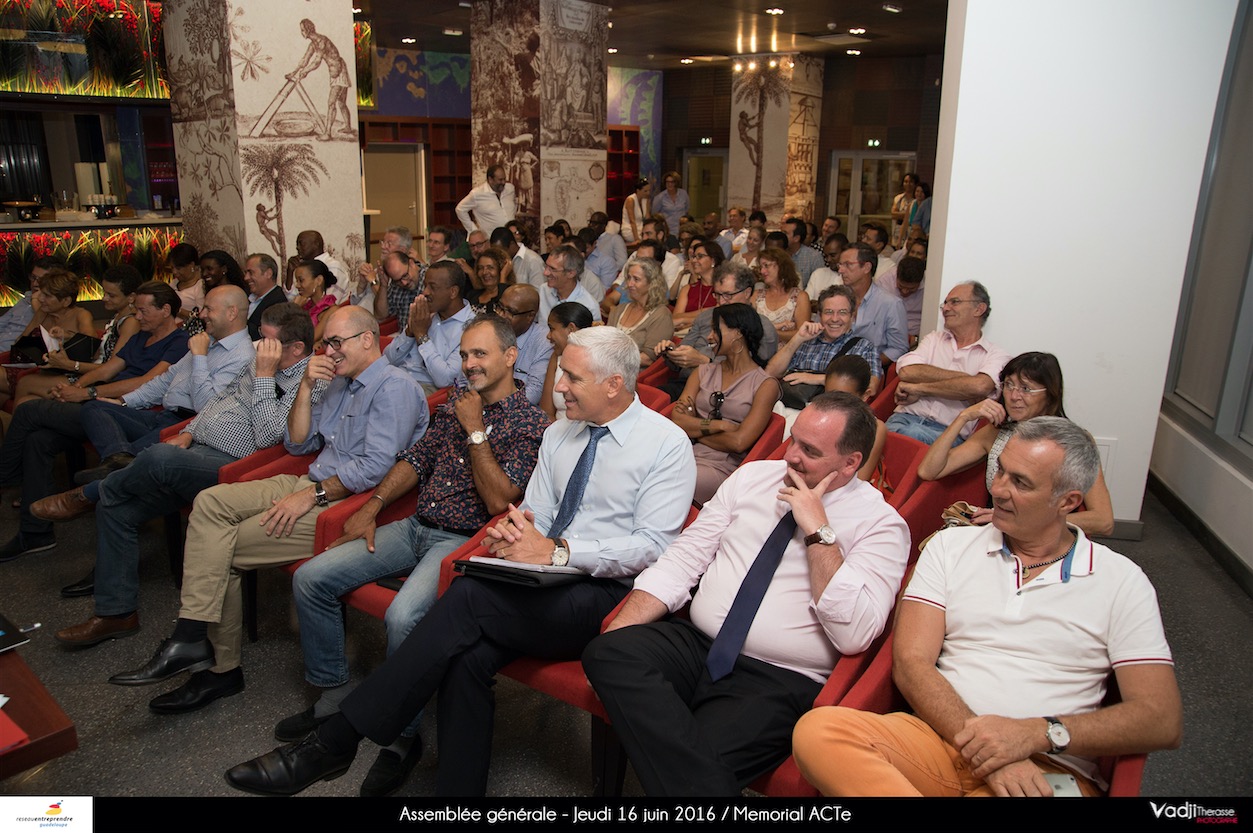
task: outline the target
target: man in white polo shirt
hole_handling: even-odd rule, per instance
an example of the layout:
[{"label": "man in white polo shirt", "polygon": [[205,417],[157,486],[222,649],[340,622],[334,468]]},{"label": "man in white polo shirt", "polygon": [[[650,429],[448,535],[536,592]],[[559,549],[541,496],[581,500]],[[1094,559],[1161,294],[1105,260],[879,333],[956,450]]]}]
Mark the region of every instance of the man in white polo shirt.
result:
[{"label": "man in white polo shirt", "polygon": [[[1095,763],[1098,756],[1140,753],[1178,746],[1182,732],[1181,702],[1153,588],[1137,564],[1090,540],[1065,518],[1081,504],[1101,467],[1096,445],[1090,434],[1062,417],[1038,417],[1021,424],[1002,452],[992,491],[994,511],[991,525],[944,530],[930,539],[901,602],[894,636],[893,679],[915,712],[882,715],[845,708],[814,709],[798,723],[793,740],[795,759],[808,780],[826,795],[1047,796],[1055,793],[1095,795],[1107,788]],[[1122,700],[1116,705],[1104,704],[1112,672]]]}]

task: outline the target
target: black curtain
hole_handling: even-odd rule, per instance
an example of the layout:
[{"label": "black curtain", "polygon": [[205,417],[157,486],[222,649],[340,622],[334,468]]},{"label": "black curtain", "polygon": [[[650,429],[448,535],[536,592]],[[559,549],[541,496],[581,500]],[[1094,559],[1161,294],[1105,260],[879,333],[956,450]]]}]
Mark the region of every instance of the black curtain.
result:
[{"label": "black curtain", "polygon": [[51,197],[52,185],[42,119],[39,113],[7,112],[0,114],[0,200],[30,200],[36,194],[46,205]]}]

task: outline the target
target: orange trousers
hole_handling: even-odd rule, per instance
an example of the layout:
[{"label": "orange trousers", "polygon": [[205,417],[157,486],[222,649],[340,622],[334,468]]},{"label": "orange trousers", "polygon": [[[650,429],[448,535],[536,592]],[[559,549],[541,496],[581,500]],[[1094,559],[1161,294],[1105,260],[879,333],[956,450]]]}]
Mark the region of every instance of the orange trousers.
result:
[{"label": "orange trousers", "polygon": [[[840,707],[824,707],[807,712],[794,727],[793,754],[803,776],[824,795],[843,797],[865,796],[988,797],[994,795],[992,788],[980,778],[974,776],[962,755],[921,719],[906,713],[878,714]],[[1073,773],[1047,759],[1032,758],[1044,773]],[[1080,789],[1085,796],[1099,796],[1102,792],[1088,780],[1076,775]]]}]

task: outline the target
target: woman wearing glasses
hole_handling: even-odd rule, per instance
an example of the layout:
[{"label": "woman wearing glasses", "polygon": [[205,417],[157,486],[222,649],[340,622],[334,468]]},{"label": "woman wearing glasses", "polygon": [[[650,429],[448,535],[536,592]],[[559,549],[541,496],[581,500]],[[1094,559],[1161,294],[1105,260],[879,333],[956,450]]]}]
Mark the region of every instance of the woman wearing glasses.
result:
[{"label": "woman wearing glasses", "polygon": [[[986,459],[986,484],[989,491],[998,469],[998,459],[1002,449],[1013,434],[1016,424],[1038,416],[1066,417],[1063,406],[1063,377],[1057,358],[1051,353],[1028,352],[1011,359],[1000,373],[1002,393],[1000,400],[985,399],[963,410],[931,446],[918,467],[919,477],[924,480],[934,480],[963,471]],[[1083,508],[1070,516],[1069,520],[1088,534],[1108,535],[1114,527],[1111,499],[1102,474],[1098,474],[1097,480],[1085,496]],[[952,447],[965,425],[985,419],[989,424],[976,431],[961,445]],[[991,522],[992,509],[982,508],[975,511],[972,520],[976,525]]]},{"label": "woman wearing glasses", "polygon": [[768,425],[780,389],[777,381],[765,371],[758,350],[763,334],[760,316],[748,304],[728,304],[713,308],[709,342],[714,351],[714,361],[699,367],[688,379],[682,394],[671,412],[671,419],[692,438],[698,478],[693,502],[703,505],[740,463]]},{"label": "woman wearing glasses", "polygon": [[680,290],[674,307],[673,320],[675,332],[686,331],[702,309],[715,306],[713,279],[713,272],[726,258],[718,243],[701,241],[692,244],[687,262],[691,281]]}]

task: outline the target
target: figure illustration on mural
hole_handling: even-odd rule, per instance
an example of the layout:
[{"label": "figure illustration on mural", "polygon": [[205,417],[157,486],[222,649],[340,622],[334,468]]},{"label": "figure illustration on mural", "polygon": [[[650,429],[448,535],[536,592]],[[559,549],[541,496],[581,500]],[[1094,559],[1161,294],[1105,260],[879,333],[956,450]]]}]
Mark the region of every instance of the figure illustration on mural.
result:
[{"label": "figure illustration on mural", "polygon": [[[269,196],[272,205],[268,211],[263,211],[265,204],[258,204],[257,219],[259,230],[273,246],[279,263],[285,263],[287,259],[283,206],[284,197],[309,196],[311,187],[322,184],[318,173],[329,176],[329,171],[309,144],[283,143],[279,144],[260,143],[241,147],[240,154],[244,177],[250,188],[249,196],[256,195],[260,191]],[[274,237],[266,233],[267,224],[273,218],[277,228]]]},{"label": "figure illustration on mural", "polygon": [[[352,118],[347,101],[351,85],[347,65],[330,38],[317,32],[312,20],[302,19],[299,24],[301,35],[310,41],[309,46],[297,67],[285,76],[285,83],[248,133],[253,138],[262,136],[293,92],[297,94],[312,121],[311,129],[288,118],[274,128],[279,135],[315,135],[322,141],[355,141],[358,135],[352,126]],[[325,118],[302,85],[302,80],[321,65],[325,65],[329,75],[329,90]]]},{"label": "figure illustration on mural", "polygon": [[[752,206],[769,211],[762,203],[762,180],[763,170],[761,153],[766,120],[765,115],[768,106],[782,107],[788,97],[788,85],[779,67],[762,64],[751,65],[735,77],[733,88],[735,102],[755,105],[755,113],[751,115],[745,110],[740,111],[739,126],[740,140],[754,161],[755,173]],[[753,139],[748,138],[748,131],[755,128],[756,135]]]}]

